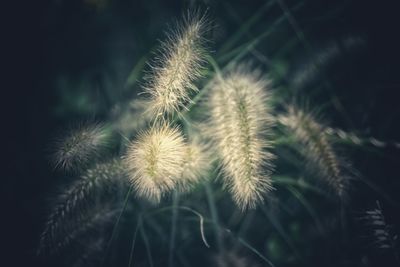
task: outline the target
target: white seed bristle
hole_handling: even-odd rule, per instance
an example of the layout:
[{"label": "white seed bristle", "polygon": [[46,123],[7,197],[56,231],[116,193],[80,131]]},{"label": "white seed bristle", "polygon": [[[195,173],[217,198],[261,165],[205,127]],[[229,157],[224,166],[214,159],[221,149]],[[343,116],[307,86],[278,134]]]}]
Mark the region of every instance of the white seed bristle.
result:
[{"label": "white seed bristle", "polygon": [[147,111],[155,117],[165,114],[171,114],[180,110],[190,99],[190,93],[197,90],[193,83],[201,74],[205,60],[204,38],[203,36],[207,28],[205,17],[193,16],[188,15],[184,20],[182,24],[178,25],[177,29],[169,33],[166,41],[162,43],[159,56],[150,64],[151,72],[146,78],[145,91],[150,95],[150,99]]},{"label": "white seed bristle", "polygon": [[236,204],[243,210],[254,207],[263,200],[264,194],[272,189],[270,174],[272,167],[271,160],[275,157],[266,149],[270,148],[270,143],[265,139],[272,122],[268,105],[269,95],[267,89],[269,85],[268,81],[261,79],[259,73],[246,71],[247,66],[237,67],[237,68],[221,79],[216,80],[209,97],[210,118],[209,133],[214,142],[222,162],[224,183],[231,193]]},{"label": "white seed bristle", "polygon": [[319,177],[323,178],[332,189],[336,192],[339,197],[345,197],[348,181],[348,177],[345,173],[345,165],[335,151],[333,146],[327,137],[326,127],[315,119],[312,113],[308,112],[308,113],[292,105],[287,107],[287,113],[279,117],[279,122],[288,128],[295,137],[302,145],[302,153],[308,161],[308,165],[309,169],[315,171]]},{"label": "white seed bristle", "polygon": [[165,124],[154,126],[145,132],[140,134],[137,140],[129,146],[125,158],[125,162],[128,169],[129,177],[138,196],[143,197],[154,203],[159,203],[163,195],[167,194],[174,188],[182,174],[184,167],[187,148],[184,138],[179,129]]}]

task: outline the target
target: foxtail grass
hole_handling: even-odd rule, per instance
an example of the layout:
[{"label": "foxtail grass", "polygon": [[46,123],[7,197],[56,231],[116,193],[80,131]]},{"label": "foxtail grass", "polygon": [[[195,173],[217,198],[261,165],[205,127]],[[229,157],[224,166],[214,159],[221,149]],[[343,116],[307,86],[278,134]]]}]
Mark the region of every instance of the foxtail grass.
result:
[{"label": "foxtail grass", "polygon": [[125,161],[129,174],[130,179],[136,192],[139,197],[143,197],[154,203],[159,203],[163,195],[167,194],[174,189],[184,169],[186,155],[188,147],[182,134],[178,128],[165,124],[160,124],[152,127],[146,131],[140,134],[136,141],[132,142],[128,148],[125,157]]},{"label": "foxtail grass", "polygon": [[269,95],[269,82],[261,77],[259,71],[249,71],[247,66],[240,66],[222,76],[216,78],[209,95],[209,103],[210,117],[207,131],[214,143],[222,163],[223,179],[225,187],[229,189],[235,203],[243,210],[254,207],[263,201],[265,194],[272,189],[270,174],[273,166],[272,161],[274,157],[270,151],[271,145],[267,138],[272,122],[268,105]]},{"label": "foxtail grass", "polygon": [[107,162],[97,164],[88,170],[78,179],[74,182],[63,192],[58,196],[57,203],[52,210],[47,220],[44,230],[41,235],[39,253],[45,253],[49,248],[56,247],[60,247],[58,239],[63,236],[63,233],[68,233],[68,230],[71,225],[79,225],[86,213],[90,212],[91,202],[95,199],[99,199],[99,197],[107,195],[118,187],[126,182],[125,177],[125,169],[122,165],[121,161],[114,159]]},{"label": "foxtail grass", "polygon": [[55,167],[67,171],[73,171],[81,169],[88,166],[93,160],[97,158],[102,151],[107,147],[110,140],[110,133],[107,129],[106,125],[99,123],[85,123],[87,124],[82,124],[68,132],[65,136],[58,139],[53,143],[54,150],[52,159]]},{"label": "foxtail grass", "polygon": [[312,113],[304,111],[293,105],[289,105],[287,108],[287,114],[279,117],[279,122],[286,126],[300,144],[301,144],[300,151],[306,159],[308,163],[308,169],[315,173],[319,177],[330,187],[331,191],[335,192],[340,198],[346,198],[350,178],[347,172],[347,166],[335,150],[326,133],[325,129],[326,127],[315,118]]},{"label": "foxtail grass", "polygon": [[175,28],[168,33],[165,41],[161,43],[161,47],[153,61],[149,63],[151,70],[145,78],[144,91],[149,97],[149,102],[146,111],[156,118],[163,115],[178,112],[189,102],[191,93],[199,91],[194,84],[194,81],[201,77],[203,67],[206,61],[205,34],[208,29],[207,17],[189,13]]}]

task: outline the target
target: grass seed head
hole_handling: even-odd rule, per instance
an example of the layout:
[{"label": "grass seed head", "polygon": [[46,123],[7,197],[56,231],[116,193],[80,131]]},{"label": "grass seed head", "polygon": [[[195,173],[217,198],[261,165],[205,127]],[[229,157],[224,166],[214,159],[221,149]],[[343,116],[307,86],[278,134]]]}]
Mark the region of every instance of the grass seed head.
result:
[{"label": "grass seed head", "polygon": [[317,120],[311,112],[306,112],[293,105],[289,105],[287,108],[287,113],[279,117],[279,122],[289,129],[291,134],[302,144],[300,153],[308,160],[307,167],[323,179],[338,196],[342,198],[346,198],[346,193],[349,181],[349,177],[346,173],[347,165],[336,152],[332,143],[329,139],[325,131],[326,127]]},{"label": "grass seed head", "polygon": [[125,157],[125,161],[132,184],[138,195],[147,199],[155,203],[159,203],[162,196],[174,189],[184,169],[185,160],[187,148],[184,138],[180,131],[177,127],[173,127],[167,124],[156,125],[139,135],[138,139],[129,146]]},{"label": "grass seed head", "polygon": [[87,166],[89,162],[96,159],[99,155],[109,144],[111,134],[110,133],[104,124],[98,123],[91,124],[83,124],[76,128],[69,131],[66,135],[55,142],[53,156],[54,167],[67,171],[81,169]]},{"label": "grass seed head", "polygon": [[254,207],[263,200],[265,193],[272,189],[270,175],[272,167],[271,161],[274,157],[268,150],[271,146],[267,139],[268,132],[272,124],[270,113],[268,106],[269,95],[268,90],[269,82],[261,78],[258,71],[248,71],[249,67],[243,65],[236,68],[221,78],[217,78],[210,93],[209,100],[210,118],[208,128],[209,134],[214,141],[218,153],[222,161],[224,183],[231,193],[236,204],[243,210]]},{"label": "grass seed head", "polygon": [[190,101],[190,94],[197,89],[193,83],[198,78],[202,75],[202,71],[205,61],[205,45],[204,35],[207,30],[207,21],[205,17],[189,13],[184,19],[182,23],[177,25],[177,29],[170,31],[167,35],[167,40],[162,43],[158,56],[149,64],[151,69],[150,73],[146,78],[146,82],[144,88],[150,97],[150,99],[147,111],[155,117],[167,114],[171,114],[180,110],[186,103]]}]

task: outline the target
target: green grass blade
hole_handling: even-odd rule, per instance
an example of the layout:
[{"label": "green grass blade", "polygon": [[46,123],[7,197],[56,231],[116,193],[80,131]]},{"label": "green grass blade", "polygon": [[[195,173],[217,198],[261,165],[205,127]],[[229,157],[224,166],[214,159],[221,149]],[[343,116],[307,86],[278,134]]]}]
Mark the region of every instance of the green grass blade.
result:
[{"label": "green grass blade", "polygon": [[243,36],[244,34],[248,33],[249,29],[255,24],[259,21],[264,12],[266,12],[273,6],[274,2],[275,1],[268,1],[260,8],[259,8],[257,12],[246,21],[246,22],[242,23],[237,32],[230,37],[221,47],[219,51],[219,54],[223,54],[227,51],[231,49]]},{"label": "green grass blade", "polygon": [[148,257],[149,265],[151,267],[153,267],[154,266],[151,252],[150,245],[147,234],[146,233],[144,227],[143,222],[142,220],[139,227],[140,229],[141,236],[145,245],[147,257]]}]

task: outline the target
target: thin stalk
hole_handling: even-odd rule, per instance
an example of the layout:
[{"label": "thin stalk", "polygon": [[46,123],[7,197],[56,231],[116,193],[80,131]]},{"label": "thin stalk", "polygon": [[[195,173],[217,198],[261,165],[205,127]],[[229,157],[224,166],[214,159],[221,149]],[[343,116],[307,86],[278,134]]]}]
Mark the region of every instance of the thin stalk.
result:
[{"label": "thin stalk", "polygon": [[169,245],[169,267],[173,267],[174,258],[175,242],[176,236],[176,232],[178,217],[179,194],[175,191],[173,193],[172,213],[171,232],[171,233]]},{"label": "thin stalk", "polygon": [[298,250],[294,244],[293,240],[290,237],[279,222],[279,221],[275,219],[273,215],[263,206],[261,206],[261,209],[264,214],[271,223],[275,229],[276,229],[283,239],[285,241],[295,254],[297,258],[303,260]]},{"label": "thin stalk", "polygon": [[218,228],[219,222],[218,214],[214,198],[212,191],[212,189],[209,182],[205,182],[205,188],[207,199],[208,204],[210,209],[211,216],[213,223],[213,228],[215,236],[217,243],[217,247],[220,252],[223,248],[223,245],[222,238],[221,234]]},{"label": "thin stalk", "polygon": [[127,193],[124,201],[123,206],[119,215],[113,227],[112,233],[107,245],[102,261],[100,266],[103,266],[106,258],[110,249],[112,242],[116,234],[118,225],[126,208],[129,201],[130,194],[132,191],[132,187],[129,187],[129,189]]},{"label": "thin stalk", "polygon": [[139,230],[139,225],[141,224],[141,220],[142,220],[141,214],[139,214],[138,222],[137,223],[134,233],[132,241],[132,245],[129,259],[128,266],[129,267],[132,265],[133,261],[133,256],[135,244],[138,230]]},{"label": "thin stalk", "polygon": [[139,226],[142,239],[143,239],[145,246],[148,259],[149,263],[149,266],[151,267],[155,266],[153,264],[152,255],[151,253],[149,241],[146,233],[144,229],[143,222],[141,221]]},{"label": "thin stalk", "polygon": [[[210,246],[206,239],[205,234],[204,227],[204,223],[205,219],[204,218],[200,213],[188,207],[184,206],[178,206],[177,209],[188,211],[194,214],[199,218],[200,228],[200,232],[202,240],[206,246],[207,247],[209,248]],[[168,207],[164,207],[148,213],[143,216],[148,216],[157,214],[163,212],[173,209],[172,205]]]},{"label": "thin stalk", "polygon": [[240,24],[241,25],[237,32],[230,37],[219,50],[219,54],[223,54],[234,46],[241,38],[244,34],[248,33],[248,32],[251,27],[252,26],[257,23],[263,14],[263,13],[267,11],[273,6],[274,2],[275,1],[267,1],[262,7],[245,22]]},{"label": "thin stalk", "polygon": [[[228,64],[232,64],[243,58],[250,51],[255,47],[265,38],[272,34],[273,32],[276,28],[278,26],[285,21],[285,17],[286,16],[282,15],[272,23],[270,27],[268,29],[252,40],[240,46],[235,48],[228,52],[218,58],[218,61],[223,61],[228,59],[236,55],[230,62],[232,62]],[[300,2],[295,5],[292,9],[292,10],[296,10],[300,8],[303,4],[304,3]]]}]

